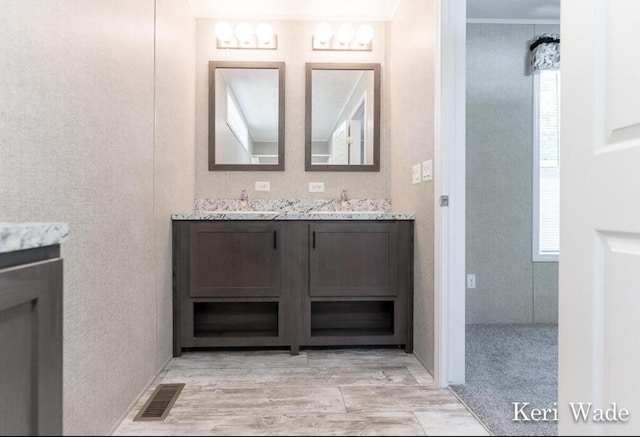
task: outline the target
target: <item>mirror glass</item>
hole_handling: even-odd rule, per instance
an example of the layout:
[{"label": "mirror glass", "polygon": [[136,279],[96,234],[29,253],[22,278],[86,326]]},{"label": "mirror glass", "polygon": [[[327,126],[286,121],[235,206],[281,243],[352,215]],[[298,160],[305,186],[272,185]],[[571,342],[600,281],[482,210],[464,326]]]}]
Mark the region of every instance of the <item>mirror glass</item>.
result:
[{"label": "mirror glass", "polygon": [[210,66],[209,123],[209,170],[284,170],[284,63],[262,63],[216,62],[211,61]]},{"label": "mirror glass", "polygon": [[306,170],[353,171],[379,171],[379,93],[380,87],[379,64],[307,64],[307,161]]}]

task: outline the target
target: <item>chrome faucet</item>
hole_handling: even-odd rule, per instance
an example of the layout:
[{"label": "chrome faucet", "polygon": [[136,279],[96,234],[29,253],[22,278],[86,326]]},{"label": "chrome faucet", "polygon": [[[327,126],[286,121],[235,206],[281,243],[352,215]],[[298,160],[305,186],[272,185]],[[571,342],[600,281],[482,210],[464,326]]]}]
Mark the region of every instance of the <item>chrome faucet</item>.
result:
[{"label": "chrome faucet", "polygon": [[349,200],[346,189],[343,189],[340,196],[339,201],[340,199],[340,207],[341,211],[347,211],[349,208],[349,204],[348,202]]},{"label": "chrome faucet", "polygon": [[240,201],[239,206],[239,210],[243,210],[243,211],[248,209],[248,195],[245,189],[241,190]]}]

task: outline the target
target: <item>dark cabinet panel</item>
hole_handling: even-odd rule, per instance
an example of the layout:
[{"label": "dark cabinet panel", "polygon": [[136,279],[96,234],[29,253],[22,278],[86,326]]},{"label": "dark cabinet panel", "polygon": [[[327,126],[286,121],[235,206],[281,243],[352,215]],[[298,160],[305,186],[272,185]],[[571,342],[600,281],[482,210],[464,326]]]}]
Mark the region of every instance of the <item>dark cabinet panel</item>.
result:
[{"label": "dark cabinet panel", "polygon": [[61,435],[62,431],[62,259],[42,260],[23,266],[16,266],[11,261],[25,256],[37,259],[39,254],[46,254],[47,250],[31,250],[30,254],[18,253],[0,254],[2,264],[14,266],[0,270],[0,388],[0,435]]},{"label": "dark cabinet panel", "polygon": [[183,348],[286,346],[290,344],[285,316],[287,302],[281,295],[281,255],[287,243],[280,231],[280,223],[262,221],[202,222],[173,221],[174,309],[174,356],[180,356]]},{"label": "dark cabinet panel", "polygon": [[190,235],[190,296],[195,297],[239,297],[278,296],[280,291],[280,252],[278,248],[278,232],[280,227],[278,223],[239,223],[196,223],[191,226]]},{"label": "dark cabinet panel", "polygon": [[372,221],[311,222],[302,220],[275,222],[241,221],[227,222],[173,221],[174,260],[174,356],[180,356],[184,348],[287,346],[294,355],[300,346],[403,345],[408,353],[412,350],[412,317],[413,221]]},{"label": "dark cabinet panel", "polygon": [[354,223],[311,223],[310,228],[311,247],[310,256],[310,296],[393,296],[398,294],[398,239],[396,223],[379,223],[358,222]]},{"label": "dark cabinet panel", "polygon": [[413,350],[412,324],[413,278],[413,222],[407,221],[381,222],[359,221],[310,223],[308,232],[309,246],[309,291],[302,296],[299,335],[300,346],[402,345],[408,353]]}]

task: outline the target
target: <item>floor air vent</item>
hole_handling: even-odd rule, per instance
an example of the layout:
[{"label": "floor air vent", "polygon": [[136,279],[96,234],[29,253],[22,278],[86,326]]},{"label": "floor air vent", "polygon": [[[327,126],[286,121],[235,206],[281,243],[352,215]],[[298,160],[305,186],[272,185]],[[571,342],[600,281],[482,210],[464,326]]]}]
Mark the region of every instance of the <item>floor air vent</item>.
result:
[{"label": "floor air vent", "polygon": [[164,420],[181,392],[185,384],[183,383],[177,384],[159,384],[145,404],[141,409],[134,419],[134,421],[145,421]]}]

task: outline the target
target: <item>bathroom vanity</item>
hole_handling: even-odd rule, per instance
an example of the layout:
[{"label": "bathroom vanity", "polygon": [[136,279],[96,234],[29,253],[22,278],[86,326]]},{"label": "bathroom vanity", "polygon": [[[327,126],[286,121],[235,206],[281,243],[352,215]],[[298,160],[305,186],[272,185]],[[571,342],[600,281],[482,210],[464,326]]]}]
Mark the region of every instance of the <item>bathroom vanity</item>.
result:
[{"label": "bathroom vanity", "polygon": [[220,212],[173,215],[174,321],[174,356],[180,356],[183,349],[209,347],[288,347],[294,355],[300,347],[317,346],[396,345],[412,352],[413,254],[413,215],[378,212],[364,213],[343,212],[289,213]]},{"label": "bathroom vanity", "polygon": [[62,407],[62,266],[63,262],[60,256],[60,244],[67,238],[68,228],[67,224],[49,223],[0,223],[0,435],[62,435]]}]

